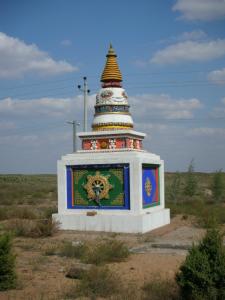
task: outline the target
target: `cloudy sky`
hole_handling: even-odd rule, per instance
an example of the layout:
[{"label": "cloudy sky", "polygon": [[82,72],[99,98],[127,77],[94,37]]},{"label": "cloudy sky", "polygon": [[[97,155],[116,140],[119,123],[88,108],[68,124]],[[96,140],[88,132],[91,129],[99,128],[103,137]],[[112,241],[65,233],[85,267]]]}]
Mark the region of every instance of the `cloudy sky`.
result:
[{"label": "cloudy sky", "polygon": [[92,121],[95,96],[100,86],[99,80],[105,61],[105,56],[111,41],[118,55],[118,60],[123,76],[123,85],[128,94],[136,130],[146,132],[145,149],[158,154],[164,159],[167,171],[186,170],[190,161],[194,158],[196,171],[214,171],[220,169],[225,170],[225,0],[143,0],[139,1],[121,0],[108,1],[56,0],[37,1],[33,0],[1,0],[0,5],[0,173],[56,173],[56,160],[72,150],[72,127],[65,123],[69,120],[76,120],[82,123],[83,107],[83,98],[76,86],[82,83],[83,76],[87,76],[90,90],[89,103],[89,129]]}]

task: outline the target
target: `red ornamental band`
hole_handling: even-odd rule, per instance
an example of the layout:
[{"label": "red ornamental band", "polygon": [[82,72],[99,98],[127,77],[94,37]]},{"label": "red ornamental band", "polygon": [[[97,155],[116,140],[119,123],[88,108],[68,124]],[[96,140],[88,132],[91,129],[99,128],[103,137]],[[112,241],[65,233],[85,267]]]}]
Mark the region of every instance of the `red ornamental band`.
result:
[{"label": "red ornamental band", "polygon": [[99,139],[84,139],[82,142],[82,150],[102,150],[107,149],[111,150],[120,149],[125,149],[123,148],[131,149],[142,150],[142,140],[130,138],[103,138]]}]

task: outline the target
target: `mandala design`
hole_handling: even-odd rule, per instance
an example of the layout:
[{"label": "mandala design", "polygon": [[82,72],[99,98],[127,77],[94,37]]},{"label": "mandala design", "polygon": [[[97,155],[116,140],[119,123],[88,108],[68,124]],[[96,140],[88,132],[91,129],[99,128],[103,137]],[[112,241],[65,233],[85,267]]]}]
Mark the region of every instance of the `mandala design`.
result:
[{"label": "mandala design", "polygon": [[151,183],[149,178],[147,176],[145,183],[145,190],[148,197],[151,195],[152,187]]},{"label": "mandala design", "polygon": [[108,178],[111,176],[109,175],[101,175],[99,171],[96,171],[95,175],[88,175],[87,178],[87,182],[84,186],[83,184],[84,189],[86,189],[88,195],[87,196],[90,202],[91,201],[96,201],[98,205],[102,204],[100,202],[101,199],[109,199],[109,190],[113,188],[113,186],[109,183]]},{"label": "mandala design", "polygon": [[108,143],[105,139],[104,141],[101,141],[100,146],[101,149],[107,149],[108,147]]}]

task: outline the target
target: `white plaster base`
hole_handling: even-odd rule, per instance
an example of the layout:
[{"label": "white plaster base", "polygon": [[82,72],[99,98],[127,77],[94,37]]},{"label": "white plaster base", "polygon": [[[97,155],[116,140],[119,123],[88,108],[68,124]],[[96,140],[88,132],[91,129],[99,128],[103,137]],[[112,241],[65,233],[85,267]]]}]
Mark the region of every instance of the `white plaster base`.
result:
[{"label": "white plaster base", "polygon": [[165,225],[170,223],[170,209],[162,209],[160,210],[136,215],[130,214],[123,214],[117,215],[109,214],[105,215],[97,212],[97,214],[93,216],[87,216],[86,212],[82,213],[69,213],[53,214],[53,219],[60,222],[60,228],[64,230],[96,231],[112,232],[135,233],[144,233]]}]

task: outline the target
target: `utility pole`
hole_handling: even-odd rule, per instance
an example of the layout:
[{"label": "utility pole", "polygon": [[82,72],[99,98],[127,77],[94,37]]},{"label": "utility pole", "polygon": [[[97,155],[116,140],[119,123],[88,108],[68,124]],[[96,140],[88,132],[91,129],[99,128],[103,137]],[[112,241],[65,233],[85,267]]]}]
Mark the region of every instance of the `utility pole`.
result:
[{"label": "utility pole", "polygon": [[72,121],[68,121],[67,123],[73,125],[73,152],[75,153],[77,150],[76,138],[77,130],[77,126],[78,126],[81,124],[79,123],[75,120]]},{"label": "utility pole", "polygon": [[84,82],[83,84],[83,88],[81,88],[81,85],[78,85],[78,89],[83,92],[84,98],[84,113],[83,124],[83,128],[84,132],[87,132],[87,96],[90,92],[90,90],[88,88],[87,81],[87,77],[83,77]]}]

